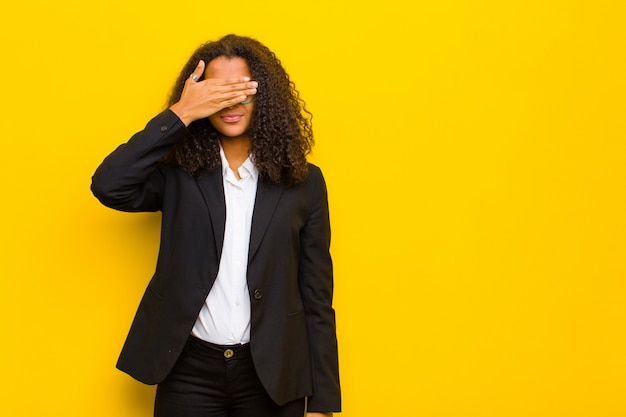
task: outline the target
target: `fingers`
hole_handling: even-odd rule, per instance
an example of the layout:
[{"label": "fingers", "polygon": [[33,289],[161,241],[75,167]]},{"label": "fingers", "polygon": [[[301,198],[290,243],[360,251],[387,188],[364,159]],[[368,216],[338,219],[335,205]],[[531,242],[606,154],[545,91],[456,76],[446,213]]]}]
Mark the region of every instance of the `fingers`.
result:
[{"label": "fingers", "polygon": [[230,78],[210,78],[199,80],[204,70],[204,62],[202,60],[190,76],[189,81],[195,84],[209,97],[225,99],[230,99],[238,95],[250,96],[257,93],[258,82],[250,80],[250,77]]},{"label": "fingers", "polygon": [[241,104],[248,104],[252,102],[252,98],[256,93],[256,89],[248,89],[248,90],[225,93],[215,98],[214,104],[219,107],[218,111],[223,109],[232,107]]},{"label": "fingers", "polygon": [[247,97],[255,95],[257,92],[258,82],[252,81],[241,82],[241,79],[233,79],[229,80],[225,79],[208,79],[201,82],[206,85],[206,89],[207,95],[219,100],[229,101],[236,100],[242,97],[244,98],[239,101],[245,101]]},{"label": "fingers", "polygon": [[[248,104],[253,101],[253,99],[257,92],[257,88],[247,88],[243,90],[240,89],[234,90],[224,95],[227,97],[229,102],[235,102],[228,105],[230,106],[236,104]],[[253,85],[255,84],[248,84],[245,86]]]},{"label": "fingers", "polygon": [[255,81],[242,82],[225,86],[224,85],[225,90],[222,91],[229,96],[242,94],[246,96],[252,96],[256,94],[258,90],[258,83]]},{"label": "fingers", "polygon": [[195,82],[197,82],[202,76],[204,72],[205,66],[205,65],[204,61],[200,60],[198,64],[190,76],[190,79]]},{"label": "fingers", "polygon": [[256,89],[258,86],[258,82],[250,80],[250,78],[246,77],[241,78],[221,79],[213,78],[215,79],[206,79],[202,81],[206,83],[211,85],[217,91],[225,92],[241,90],[250,89]]},{"label": "fingers", "polygon": [[226,109],[231,108],[243,103],[247,98],[247,96],[236,96],[235,98],[229,99],[222,102],[223,107],[222,108],[222,109]]}]

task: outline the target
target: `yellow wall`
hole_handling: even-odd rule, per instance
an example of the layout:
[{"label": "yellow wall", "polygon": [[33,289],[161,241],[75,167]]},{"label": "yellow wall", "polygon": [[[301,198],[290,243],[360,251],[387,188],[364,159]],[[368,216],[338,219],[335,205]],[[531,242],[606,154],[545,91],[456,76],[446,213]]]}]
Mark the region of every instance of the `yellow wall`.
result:
[{"label": "yellow wall", "polygon": [[232,32],[257,37],[279,54],[314,114],[317,144],[312,160],[323,167],[329,185],[336,269],[336,290],[345,417],[404,416],[450,417],[583,416],[626,416],[626,282],[626,116],[626,7],[618,0],[424,0],[273,2],[5,0],[0,6],[2,112],[0,174],[2,249],[0,256],[0,416],[150,416],[153,387],[144,387],[113,368],[140,296],[153,268],[157,247],[159,215],[118,213],[100,206],[89,192],[90,176],[103,157],[161,109],[172,82],[187,56],[200,42]]}]

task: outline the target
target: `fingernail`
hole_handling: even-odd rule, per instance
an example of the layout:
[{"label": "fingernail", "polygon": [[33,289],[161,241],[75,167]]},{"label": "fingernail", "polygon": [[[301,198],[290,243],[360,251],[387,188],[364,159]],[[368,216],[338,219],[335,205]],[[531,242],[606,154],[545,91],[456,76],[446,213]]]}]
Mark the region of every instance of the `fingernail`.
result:
[{"label": "fingernail", "polygon": [[248,82],[246,81],[250,81],[250,78],[248,77],[243,77],[243,81]]}]

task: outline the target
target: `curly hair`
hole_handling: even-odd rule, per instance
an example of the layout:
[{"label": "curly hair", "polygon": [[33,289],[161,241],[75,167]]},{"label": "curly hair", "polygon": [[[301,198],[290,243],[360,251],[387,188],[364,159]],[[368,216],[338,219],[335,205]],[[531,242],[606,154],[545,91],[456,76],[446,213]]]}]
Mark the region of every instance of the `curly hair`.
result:
[{"label": "curly hair", "polygon": [[[230,34],[217,41],[208,42],[202,45],[193,53],[179,75],[168,101],[168,107],[180,100],[185,82],[201,59],[207,64],[215,58],[223,56],[227,58],[238,57],[244,59],[247,63],[253,80],[257,81],[259,85],[248,133],[252,139],[251,152],[253,161],[259,172],[259,178],[268,180],[272,182],[292,185],[303,181],[309,171],[306,157],[310,152],[314,143],[311,119],[313,115],[305,108],[305,104],[276,55],[256,39]],[[192,176],[199,177],[203,170],[212,170],[221,166],[219,147],[220,135],[207,118],[192,122],[188,127],[190,134],[181,142],[174,146],[168,155],[164,158],[164,162],[179,166]]]}]

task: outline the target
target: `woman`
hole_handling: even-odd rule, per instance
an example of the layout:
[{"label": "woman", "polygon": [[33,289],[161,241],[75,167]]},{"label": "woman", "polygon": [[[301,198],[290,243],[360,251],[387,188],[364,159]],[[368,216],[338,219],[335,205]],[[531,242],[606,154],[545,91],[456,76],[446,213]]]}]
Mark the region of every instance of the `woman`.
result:
[{"label": "woman", "polygon": [[150,121],[144,128],[106,158],[93,176],[92,192],[105,206],[124,211],[162,211],[161,245],[155,273],[148,285],[116,366],[144,383],[156,384],[155,417],[206,416],[275,417],[326,416],[341,410],[334,311],[332,307],[333,277],[329,252],[330,234],[326,188],[320,169],[305,161],[313,143],[310,117],[294,85],[273,52],[254,39],[232,35],[201,46],[183,68],[169,101],[169,108]]}]

